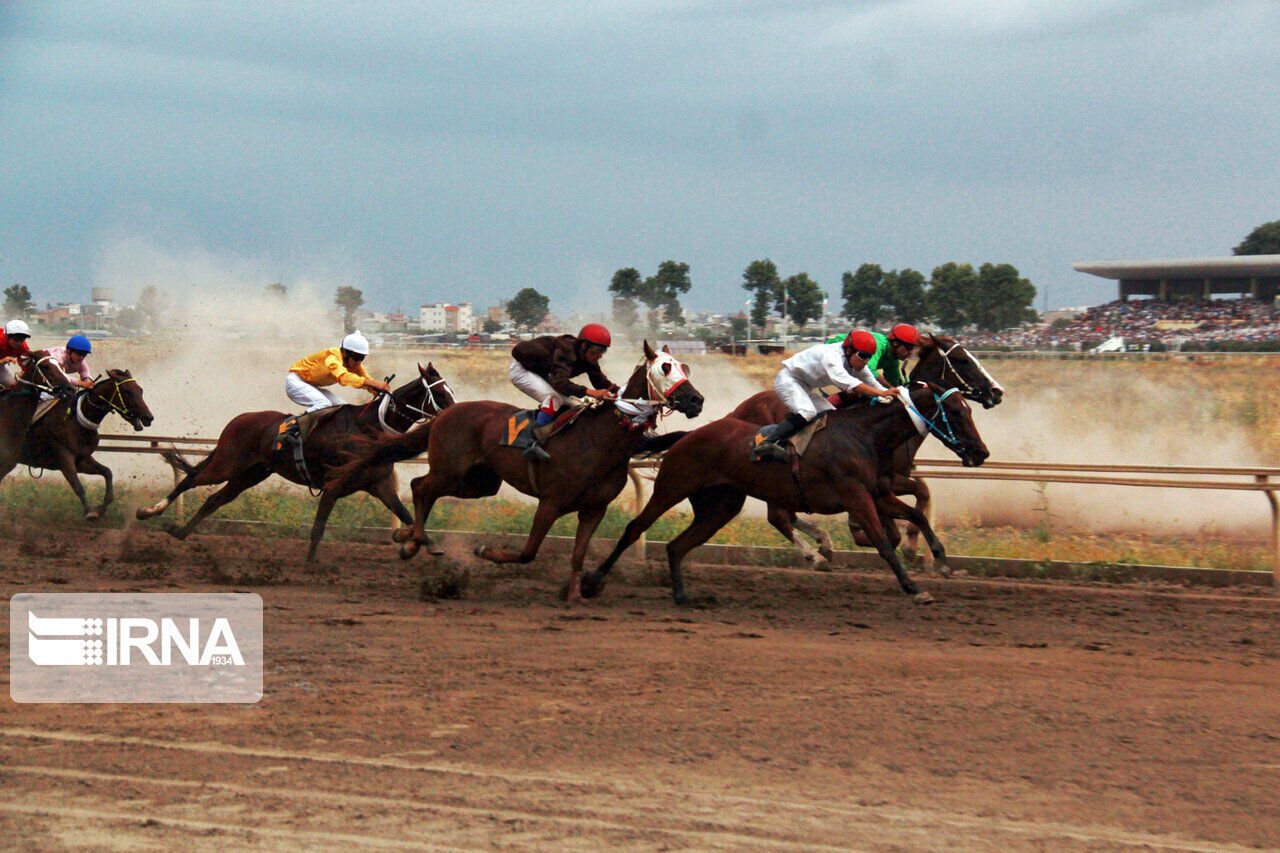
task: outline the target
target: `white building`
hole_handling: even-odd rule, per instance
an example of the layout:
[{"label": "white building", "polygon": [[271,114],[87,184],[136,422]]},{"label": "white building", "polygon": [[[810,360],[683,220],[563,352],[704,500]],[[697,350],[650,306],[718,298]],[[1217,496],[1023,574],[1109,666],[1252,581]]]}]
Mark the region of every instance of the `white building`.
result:
[{"label": "white building", "polygon": [[475,322],[472,303],[467,302],[456,305],[440,302],[432,304],[420,306],[419,326],[424,333],[441,332],[461,332],[470,333],[474,331]]}]

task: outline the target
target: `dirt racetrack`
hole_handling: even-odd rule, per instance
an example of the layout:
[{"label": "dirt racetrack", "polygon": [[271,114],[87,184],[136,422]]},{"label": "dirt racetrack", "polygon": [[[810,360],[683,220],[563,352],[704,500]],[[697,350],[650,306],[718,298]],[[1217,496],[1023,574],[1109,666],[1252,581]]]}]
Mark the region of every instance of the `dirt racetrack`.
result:
[{"label": "dirt racetrack", "polygon": [[263,597],[266,643],[265,697],[256,705],[18,705],[6,698],[0,725],[0,846],[37,850],[229,849],[794,850],[1126,850],[1219,851],[1280,847],[1280,601],[1274,593],[921,578],[939,603],[918,608],[899,592],[889,573],[689,568],[690,593],[715,596],[700,608],[676,609],[651,568],[625,566],[597,603],[568,609],[553,598],[564,567],[558,558],[510,569],[468,562],[471,582],[462,600],[420,601],[419,574],[430,558],[401,563],[390,546],[325,542],[320,572],[301,572],[302,541],[204,536],[182,544],[152,532],[91,531],[71,526],[69,532],[2,530],[5,597],[22,591],[255,591]]}]

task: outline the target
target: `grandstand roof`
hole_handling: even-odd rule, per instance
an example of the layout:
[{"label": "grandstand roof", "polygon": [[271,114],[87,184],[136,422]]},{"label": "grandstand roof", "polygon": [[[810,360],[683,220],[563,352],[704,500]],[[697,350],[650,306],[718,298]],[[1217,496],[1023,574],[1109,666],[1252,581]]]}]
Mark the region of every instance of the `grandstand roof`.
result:
[{"label": "grandstand roof", "polygon": [[1280,276],[1280,254],[1219,257],[1081,261],[1073,264],[1074,270],[1112,279],[1165,279],[1210,278],[1218,279],[1263,277],[1268,278]]}]

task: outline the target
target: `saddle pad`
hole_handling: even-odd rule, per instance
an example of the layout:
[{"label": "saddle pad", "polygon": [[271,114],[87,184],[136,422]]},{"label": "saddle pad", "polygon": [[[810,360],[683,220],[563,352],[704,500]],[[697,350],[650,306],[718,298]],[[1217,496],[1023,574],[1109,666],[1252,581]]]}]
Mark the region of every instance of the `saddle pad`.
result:
[{"label": "saddle pad", "polygon": [[[795,448],[797,458],[803,455],[814,435],[826,426],[827,414],[820,415],[794,435],[778,443],[783,446],[790,445]],[[752,446],[757,447],[767,439],[760,429],[754,434]]]},{"label": "saddle pad", "polygon": [[518,410],[508,419],[507,428],[500,442],[501,446],[508,446],[520,448],[526,448],[530,446],[533,429],[538,410]]},{"label": "saddle pad", "polygon": [[54,398],[40,402],[32,418],[32,426],[45,415],[55,407],[60,402],[57,398]]}]

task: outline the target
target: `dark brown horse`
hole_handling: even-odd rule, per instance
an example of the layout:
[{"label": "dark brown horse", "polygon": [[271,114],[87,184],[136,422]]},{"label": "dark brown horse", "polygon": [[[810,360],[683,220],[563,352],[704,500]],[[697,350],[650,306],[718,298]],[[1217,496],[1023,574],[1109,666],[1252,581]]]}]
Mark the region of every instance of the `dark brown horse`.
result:
[{"label": "dark brown horse", "polygon": [[[929,335],[923,336],[917,360],[910,373],[908,382],[930,382],[945,388],[956,388],[967,398],[989,409],[999,404],[1004,397],[1004,389],[986,370],[973,354],[951,338]],[[812,568],[825,571],[834,553],[829,534],[819,525],[770,504],[767,517],[771,524],[791,540]],[[892,468],[893,476],[891,488],[896,495],[912,495],[916,508],[928,517],[931,497],[929,488],[923,480],[912,476],[914,459],[925,437],[917,436],[895,449]],[[775,391],[770,390],[757,393],[740,404],[729,416],[759,424],[777,423],[787,416],[787,409]],[[902,545],[902,552],[910,558],[917,552],[919,528],[908,522],[906,538]],[[794,533],[794,529],[803,532],[819,544],[816,551]],[[862,531],[854,533],[857,544],[867,547],[871,542]],[[926,550],[924,560],[927,568],[932,561],[932,555]]]},{"label": "dark brown horse", "polygon": [[[90,389],[82,390],[73,400],[55,405],[32,426],[21,449],[20,462],[31,467],[60,471],[81,502],[86,520],[99,519],[113,500],[113,477],[110,469],[92,457],[99,444],[99,427],[107,415],[114,412],[131,424],[137,432],[153,423],[153,417],[144,400],[142,388],[127,370],[112,369]],[[91,509],[79,474],[93,474],[104,478],[105,488],[102,504],[96,509]]]},{"label": "dark brown horse", "polygon": [[578,600],[582,563],[591,537],[609,505],[626,485],[630,460],[640,449],[658,449],[644,439],[644,428],[665,404],[691,418],[699,414],[705,399],[687,379],[687,368],[665,351],[656,353],[646,340],[642,357],[622,393],[623,401],[639,402],[639,412],[624,413],[617,403],[605,402],[584,412],[572,427],[550,438],[545,445],[552,457],[548,462],[530,463],[519,450],[501,443],[516,406],[487,400],[458,404],[439,416],[426,428],[397,439],[384,439],[341,472],[335,486],[344,487],[345,478],[368,464],[386,464],[428,451],[431,472],[412,481],[415,512],[412,527],[394,532],[404,558],[412,557],[423,543],[431,544],[423,529],[436,501],[442,497],[477,498],[495,495],[503,482],[539,500],[528,539],[520,551],[480,545],[475,554],[497,563],[532,562],[552,524],[563,515],[576,512],[578,520],[566,598]]},{"label": "dark brown horse", "polygon": [[68,400],[76,389],[47,351],[39,350],[27,357],[13,389],[0,393],[0,481],[18,464],[20,453],[43,392]]},{"label": "dark brown horse", "polygon": [[[678,604],[686,602],[681,565],[684,555],[710,538],[739,513],[749,495],[792,513],[800,511],[828,514],[847,513],[850,526],[864,530],[905,591],[919,603],[930,603],[933,597],[917,588],[896,555],[897,529],[885,520],[903,517],[920,527],[937,563],[945,564],[945,550],[924,515],[882,487],[894,450],[919,432],[906,405],[897,402],[885,405],[857,404],[830,414],[825,428],[816,432],[795,472],[789,465],[752,463],[749,457],[757,425],[728,416],[686,434],[666,452],[655,481],[653,495],[599,568],[582,579],[583,596],[597,595],[614,563],[661,515],[681,501],[689,499],[694,510],[693,522],[667,545],[673,595]],[[968,466],[979,466],[989,454],[973,423],[968,403],[955,391],[928,384],[913,386],[909,396],[917,416]]]},{"label": "dark brown horse", "polygon": [[[342,405],[323,411],[305,443],[304,462],[307,472],[300,471],[291,452],[275,450],[280,427],[290,416],[276,410],[241,414],[226,424],[212,453],[195,465],[189,465],[175,453],[165,457],[185,468],[186,475],[164,499],[149,507],[139,507],[135,516],[142,520],[161,514],[177,496],[194,487],[222,483],[227,484],[211,495],[184,526],[170,521],[165,529],[178,539],[184,539],[210,514],[274,473],[301,485],[323,484],[350,455],[349,449],[363,437],[377,436],[384,432],[403,433],[423,418],[431,418],[454,404],[453,391],[430,362],[425,370],[418,365],[419,376],[389,394],[381,394],[365,405]],[[313,563],[329,514],[338,499],[362,490],[377,498],[406,525],[414,520],[398,497],[393,465],[389,463],[361,470],[340,489],[324,487],[314,520],[306,562]]]}]

